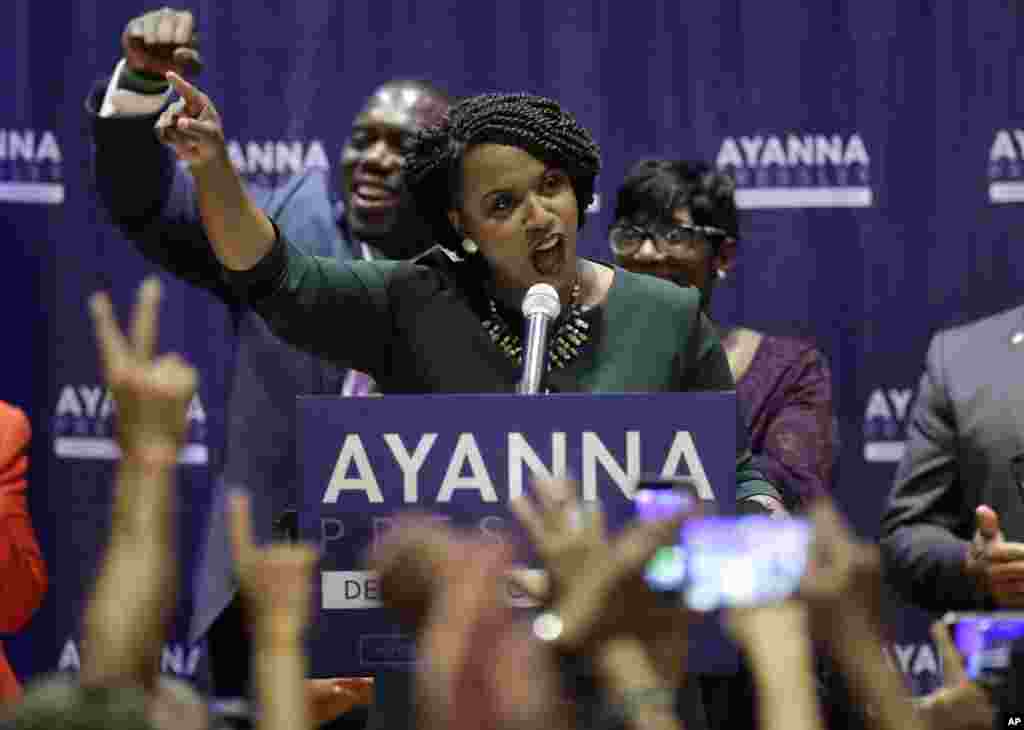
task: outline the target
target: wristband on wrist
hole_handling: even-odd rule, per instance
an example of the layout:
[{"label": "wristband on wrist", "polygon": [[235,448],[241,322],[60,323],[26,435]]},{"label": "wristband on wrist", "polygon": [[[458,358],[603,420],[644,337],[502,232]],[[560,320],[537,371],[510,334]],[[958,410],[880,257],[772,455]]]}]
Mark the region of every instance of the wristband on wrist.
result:
[{"label": "wristband on wrist", "polygon": [[169,83],[163,76],[142,71],[134,70],[125,65],[122,69],[118,79],[117,88],[138,93],[154,95],[166,92],[169,87]]},{"label": "wristband on wrist", "polygon": [[676,694],[674,690],[664,687],[648,687],[624,691],[617,701],[606,699],[600,718],[593,726],[605,730],[624,730],[636,726],[638,717],[646,711],[675,714]]},{"label": "wristband on wrist", "polygon": [[623,717],[632,717],[642,708],[674,709],[676,694],[673,689],[665,687],[649,687],[639,689],[627,690],[619,701]]}]

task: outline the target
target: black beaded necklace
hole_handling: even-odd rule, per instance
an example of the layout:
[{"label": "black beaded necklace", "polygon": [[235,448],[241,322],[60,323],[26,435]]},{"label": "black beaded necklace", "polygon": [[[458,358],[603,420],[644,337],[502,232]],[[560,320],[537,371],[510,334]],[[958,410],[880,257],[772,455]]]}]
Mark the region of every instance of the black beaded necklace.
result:
[{"label": "black beaded necklace", "polygon": [[[583,318],[584,310],[579,302],[581,289],[578,278],[571,291],[569,308],[566,316],[562,318],[550,341],[548,352],[547,370],[560,369],[565,367],[578,357],[583,347],[590,339],[590,324]],[[522,366],[523,356],[523,345],[521,336],[515,333],[501,314],[494,298],[489,298],[490,317],[482,321],[483,327],[497,347],[518,366]]]}]

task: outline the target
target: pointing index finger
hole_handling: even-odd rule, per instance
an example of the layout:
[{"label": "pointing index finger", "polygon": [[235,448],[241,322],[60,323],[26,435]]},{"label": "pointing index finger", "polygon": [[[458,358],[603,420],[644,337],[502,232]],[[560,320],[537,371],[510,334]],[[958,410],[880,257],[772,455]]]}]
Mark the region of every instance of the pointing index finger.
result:
[{"label": "pointing index finger", "polygon": [[185,112],[189,115],[194,117],[199,115],[203,110],[205,106],[205,100],[202,95],[201,92],[176,73],[169,70],[166,74],[167,79],[175,89],[185,102]]}]

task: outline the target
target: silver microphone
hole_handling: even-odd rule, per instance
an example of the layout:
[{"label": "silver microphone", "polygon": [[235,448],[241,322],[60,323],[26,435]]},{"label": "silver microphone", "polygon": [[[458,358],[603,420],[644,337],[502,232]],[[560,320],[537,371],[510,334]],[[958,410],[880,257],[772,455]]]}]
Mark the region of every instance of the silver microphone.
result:
[{"label": "silver microphone", "polygon": [[535,394],[540,392],[545,370],[545,357],[549,325],[559,316],[561,305],[557,292],[550,284],[539,283],[530,287],[523,300],[522,311],[526,321],[526,339],[522,378],[518,388],[518,393]]}]

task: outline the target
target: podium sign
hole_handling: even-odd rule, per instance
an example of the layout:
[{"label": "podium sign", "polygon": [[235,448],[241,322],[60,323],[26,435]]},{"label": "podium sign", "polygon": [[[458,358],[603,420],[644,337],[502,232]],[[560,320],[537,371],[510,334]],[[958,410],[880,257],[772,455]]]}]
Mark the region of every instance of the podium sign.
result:
[{"label": "podium sign", "polygon": [[[316,599],[320,610],[312,638],[311,653],[314,676],[360,676],[410,666],[416,661],[413,640],[380,605],[376,577],[364,569],[365,554],[403,509],[425,511],[491,539],[517,542],[525,559],[530,554],[525,536],[506,506],[510,498],[529,491],[533,477],[566,474],[577,480],[584,500],[600,500],[612,533],[632,519],[631,482],[640,474],[692,476],[699,482],[702,499],[715,499],[719,514],[734,511],[737,410],[734,392],[654,394],[466,395],[389,396],[364,398],[304,397],[298,399],[298,444],[300,483],[300,534],[322,549],[321,574]],[[692,625],[690,663],[692,671],[733,671],[736,652],[721,635],[714,615]]]}]

